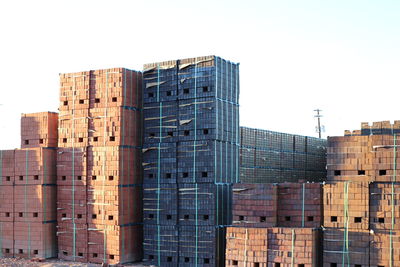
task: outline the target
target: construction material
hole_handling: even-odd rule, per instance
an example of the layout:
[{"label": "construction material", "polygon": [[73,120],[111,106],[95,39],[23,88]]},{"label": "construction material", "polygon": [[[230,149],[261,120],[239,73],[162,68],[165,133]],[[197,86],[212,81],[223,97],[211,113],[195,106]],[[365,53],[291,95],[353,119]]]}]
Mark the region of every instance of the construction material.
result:
[{"label": "construction material", "polygon": [[240,180],[244,183],[269,183],[290,182],[305,181],[316,182],[325,180],[326,176],[326,140],[310,137],[289,134],[264,130],[245,127],[240,127],[240,138],[241,142],[240,153]]},{"label": "construction material", "polygon": [[22,114],[21,119],[21,148],[49,147],[57,147],[58,137],[58,113],[52,112],[40,112],[38,113]]},{"label": "construction material", "polygon": [[[238,65],[214,56],[208,56],[148,64],[144,65],[144,138],[143,157],[144,179],[144,258],[147,263],[159,266],[223,266],[225,250],[224,226],[231,224],[232,184],[239,180],[239,114],[238,109],[239,87],[239,69]],[[176,240],[169,236],[174,233]]]}]

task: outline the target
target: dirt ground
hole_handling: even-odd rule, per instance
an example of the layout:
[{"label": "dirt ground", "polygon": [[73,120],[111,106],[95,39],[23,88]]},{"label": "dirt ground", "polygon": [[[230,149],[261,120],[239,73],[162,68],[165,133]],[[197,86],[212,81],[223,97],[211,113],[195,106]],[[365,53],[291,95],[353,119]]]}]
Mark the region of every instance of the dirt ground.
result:
[{"label": "dirt ground", "polygon": [[[13,258],[0,258],[0,266],[3,267],[20,267],[24,266],[33,267],[100,267],[103,265],[97,264],[83,263],[73,262],[69,262],[56,259],[49,259],[42,262],[37,262],[29,260]],[[135,263],[133,264],[127,264],[122,266],[124,266],[141,267],[146,266],[140,263]]]}]

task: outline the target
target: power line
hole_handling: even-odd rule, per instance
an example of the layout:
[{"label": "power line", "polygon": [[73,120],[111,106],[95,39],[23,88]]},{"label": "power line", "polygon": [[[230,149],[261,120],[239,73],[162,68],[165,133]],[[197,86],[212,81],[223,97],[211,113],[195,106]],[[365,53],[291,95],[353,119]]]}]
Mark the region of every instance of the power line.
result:
[{"label": "power line", "polygon": [[320,118],[324,116],[319,112],[323,112],[322,111],[321,109],[316,109],[314,110],[317,114],[313,116],[316,118],[317,118],[318,124],[316,128],[316,130],[318,133],[319,138],[322,138],[323,125],[321,128],[321,125]]}]

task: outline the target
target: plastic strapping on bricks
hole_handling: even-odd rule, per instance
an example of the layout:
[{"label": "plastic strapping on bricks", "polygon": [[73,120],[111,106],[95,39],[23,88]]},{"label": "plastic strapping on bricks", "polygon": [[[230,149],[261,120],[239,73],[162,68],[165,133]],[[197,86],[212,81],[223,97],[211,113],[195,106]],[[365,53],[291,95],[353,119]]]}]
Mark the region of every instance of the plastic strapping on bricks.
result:
[{"label": "plastic strapping on bricks", "polygon": [[3,230],[2,226],[3,228],[3,222],[0,222],[0,258],[3,257],[3,253],[2,250],[3,252],[3,248],[2,244],[3,242],[2,240]]},{"label": "plastic strapping on bricks", "polygon": [[[118,183],[123,183],[123,179],[125,178],[124,163],[124,150],[125,149],[120,146],[117,150],[118,156],[121,155],[121,169],[119,173],[120,177],[119,178]],[[125,145],[125,118],[126,112],[125,114],[125,109],[121,108],[121,145]],[[125,237],[124,232],[125,234],[125,228],[121,227],[120,228],[120,233],[121,239],[120,241],[121,243],[120,262],[124,262],[123,257],[124,259],[125,251]],[[123,72],[123,82],[124,80],[123,89],[124,93],[123,94],[123,105],[125,108],[126,104],[126,87],[127,81],[126,83],[127,77],[126,70],[124,67]],[[120,198],[121,203],[117,203],[117,205],[121,205],[121,207],[124,207],[123,188],[121,185],[119,188],[121,197]],[[118,219],[120,220],[124,217],[122,216]],[[131,209],[128,205],[127,210]],[[119,222],[121,226],[121,221],[119,221]],[[128,200],[128,204],[129,206],[129,202]],[[118,209],[116,210],[119,210],[119,206]],[[131,94],[132,96],[132,91]],[[129,156],[129,151],[128,154]],[[122,180],[121,178],[122,175]]]},{"label": "plastic strapping on bricks", "polygon": [[348,214],[348,192],[349,182],[345,180],[344,185],[344,231],[342,259],[342,265],[343,267],[345,266],[345,262],[347,262],[347,266],[350,267],[349,249],[348,230],[349,217]]},{"label": "plastic strapping on bricks", "polygon": [[390,240],[390,258],[389,256],[390,262],[390,267],[393,267],[394,256],[393,249],[393,233],[395,221],[395,198],[394,187],[396,180],[397,159],[397,154],[396,156],[397,150],[397,135],[393,133],[394,138],[393,157],[393,176],[391,186],[391,219]]},{"label": "plastic strapping on bricks", "polygon": [[196,239],[195,248],[195,264],[197,267],[198,263],[198,187],[196,179],[196,154],[197,132],[197,63],[197,58],[195,58],[195,63],[194,84],[194,134],[193,161],[193,181],[195,184],[195,211],[196,209],[195,218],[195,241]]},{"label": "plastic strapping on bricks", "polygon": [[305,219],[305,183],[302,183],[302,226],[304,229]]},{"label": "plastic strapping on bricks", "polygon": [[[160,233],[161,229],[160,228],[160,190],[161,168],[161,158],[162,128],[162,104],[160,101],[159,106],[159,136],[158,151],[157,182],[157,236],[157,240],[158,266],[161,266],[161,252]],[[157,100],[159,103],[160,87],[160,67],[158,63],[157,65]]]},{"label": "plastic strapping on bricks", "polygon": [[30,259],[31,255],[31,222],[26,218],[28,218],[27,201],[28,183],[28,170],[29,166],[28,162],[29,156],[29,150],[26,150],[25,157],[26,155],[25,162],[25,172],[26,170],[24,189],[24,211],[25,223],[29,224],[28,225],[28,256]]},{"label": "plastic strapping on bricks", "polygon": [[[0,150],[0,185],[2,185],[3,179],[3,152],[4,151]],[[0,257],[1,255],[1,250],[0,252]]]},{"label": "plastic strapping on bricks", "polygon": [[295,256],[294,258],[295,254],[294,256],[295,244],[295,230],[293,229],[291,229],[291,235],[292,233],[291,238],[291,267],[294,267],[294,260]]},{"label": "plastic strapping on bricks", "polygon": [[245,234],[246,232],[245,241],[244,258],[244,266],[248,265],[247,264],[247,249],[248,233],[248,228],[245,228]]}]

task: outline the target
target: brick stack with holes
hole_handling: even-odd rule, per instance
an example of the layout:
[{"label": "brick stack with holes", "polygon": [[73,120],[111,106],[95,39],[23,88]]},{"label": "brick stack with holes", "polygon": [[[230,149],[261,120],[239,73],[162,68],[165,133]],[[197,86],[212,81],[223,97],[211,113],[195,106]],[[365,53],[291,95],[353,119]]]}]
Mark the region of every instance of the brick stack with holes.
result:
[{"label": "brick stack with holes", "polygon": [[238,180],[239,117],[238,119],[239,73],[238,65],[214,56],[208,56],[148,64],[144,65],[144,138],[145,142],[143,151],[144,183],[144,257],[147,262],[159,266],[222,266],[224,262],[224,226],[231,223],[231,184]]},{"label": "brick stack with holes", "polygon": [[142,82],[141,73],[123,68],[110,69],[64,74],[60,74],[60,105],[58,151],[57,155],[58,165],[57,173],[58,195],[58,228],[59,258],[69,260],[85,262],[115,264],[136,261],[141,258],[141,223],[142,219],[141,208],[142,191],[141,156],[141,86]]},{"label": "brick stack with holes", "polygon": [[22,149],[0,151],[0,198],[0,256],[30,258],[48,258],[55,257],[57,245],[56,238],[56,152],[57,126],[57,114],[49,112],[40,112],[42,113],[23,114],[21,120],[21,143]]},{"label": "brick stack with holes", "polygon": [[400,215],[396,204],[399,200],[400,188],[397,175],[399,171],[399,160],[398,137],[393,134],[400,134],[400,121],[395,121],[393,125],[386,121],[381,122],[375,122],[371,125],[365,123],[361,123],[361,130],[351,131],[346,131],[344,136],[328,138],[328,156],[327,160],[328,182],[324,187],[324,225],[326,229],[324,233],[324,266],[340,266],[340,264],[350,264],[356,266],[400,266],[398,244],[400,236],[397,230],[399,229],[397,219]]},{"label": "brick stack with holes", "polygon": [[[233,227],[227,227],[226,266],[291,266],[292,261],[296,266],[320,266],[321,259],[318,257],[321,253],[320,246],[321,241],[319,228],[322,221],[322,185],[317,183],[284,183],[280,184],[235,184],[233,190]],[[261,253],[260,246],[268,248]],[[253,237],[253,233],[258,233],[262,236]]]},{"label": "brick stack with holes", "polygon": [[306,181],[317,182],[325,180],[326,176],[326,140],[317,138],[270,131],[245,127],[240,127],[241,134],[240,161],[240,180],[245,183],[272,183],[289,182]]}]

